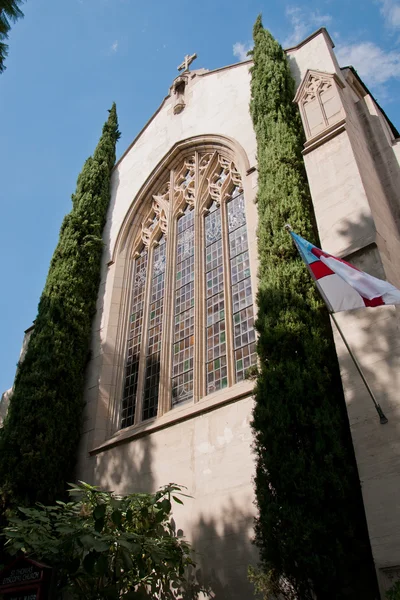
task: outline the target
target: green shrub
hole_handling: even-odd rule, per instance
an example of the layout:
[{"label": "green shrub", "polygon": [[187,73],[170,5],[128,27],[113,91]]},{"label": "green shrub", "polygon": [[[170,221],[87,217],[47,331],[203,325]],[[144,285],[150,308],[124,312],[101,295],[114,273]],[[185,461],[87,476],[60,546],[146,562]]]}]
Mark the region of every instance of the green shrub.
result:
[{"label": "green shrub", "polygon": [[154,494],[133,494],[121,496],[82,483],[69,490],[75,499],[66,503],[58,501],[56,506],[39,505],[34,508],[19,508],[20,516],[13,516],[4,532],[7,539],[6,547],[12,555],[22,551],[28,556],[44,562],[55,569],[57,586],[51,597],[62,597],[63,592],[69,592],[68,597],[84,600],[157,598],[170,599],[181,597],[180,591],[186,584],[184,573],[186,566],[195,566],[190,557],[190,547],[186,542],[176,536],[170,520],[173,501],[182,504],[180,487],[172,484],[166,486]]}]

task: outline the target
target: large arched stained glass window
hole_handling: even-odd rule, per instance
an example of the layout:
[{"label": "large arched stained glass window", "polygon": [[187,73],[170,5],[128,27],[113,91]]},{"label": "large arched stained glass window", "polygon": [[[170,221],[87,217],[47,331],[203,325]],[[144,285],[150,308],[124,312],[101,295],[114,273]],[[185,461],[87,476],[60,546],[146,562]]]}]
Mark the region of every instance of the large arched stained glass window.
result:
[{"label": "large arched stained glass window", "polygon": [[121,418],[121,428],[145,421],[184,403],[198,401],[205,396],[216,393],[243,380],[247,369],[256,362],[253,298],[251,284],[251,263],[248,244],[245,200],[240,175],[234,163],[217,152],[187,156],[169,172],[169,181],[161,186],[158,194],[152,196],[147,215],[142,221],[140,233],[134,243],[133,276]]}]

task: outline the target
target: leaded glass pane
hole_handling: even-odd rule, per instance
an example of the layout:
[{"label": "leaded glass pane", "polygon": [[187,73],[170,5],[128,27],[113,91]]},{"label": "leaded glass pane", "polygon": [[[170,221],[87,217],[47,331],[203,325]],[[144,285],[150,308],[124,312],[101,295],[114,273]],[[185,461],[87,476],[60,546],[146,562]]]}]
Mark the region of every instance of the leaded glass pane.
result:
[{"label": "leaded glass pane", "polygon": [[143,318],[143,305],[147,272],[147,251],[143,250],[139,257],[135,260],[131,308],[128,332],[127,353],[124,387],[122,402],[121,425],[121,429],[134,424],[135,414],[136,400],[141,343]]},{"label": "leaded glass pane", "polygon": [[206,326],[206,381],[208,394],[227,386],[226,330],[225,317],[223,253],[221,218],[221,209],[214,201],[205,218],[205,259],[206,309],[207,313]]},{"label": "leaded glass pane", "polygon": [[207,273],[206,274],[206,289],[207,297],[213,296],[214,294],[218,293],[223,290],[224,284],[224,270],[222,265],[217,268]]},{"label": "leaded glass pane", "polygon": [[232,286],[232,298],[233,312],[235,313],[240,310],[252,304],[252,297],[251,282],[250,278],[248,278]]},{"label": "leaded glass pane", "polygon": [[250,272],[250,266],[244,199],[243,194],[240,194],[227,203],[228,215],[229,243],[231,278],[231,289],[233,320],[233,330],[235,354],[235,361],[236,381],[238,382],[244,379],[246,370],[257,362],[256,352],[254,322],[254,316]]},{"label": "leaded glass pane", "polygon": [[177,226],[178,233],[177,240],[176,274],[175,287],[173,352],[172,367],[172,404],[173,406],[193,398],[194,340],[194,213],[188,206],[182,216],[178,219]]},{"label": "leaded glass pane", "polygon": [[191,282],[194,280],[194,254],[193,254],[181,262],[177,265],[176,278],[176,289]]},{"label": "leaded glass pane", "polygon": [[253,308],[254,307],[250,306],[241,311],[237,312],[233,317],[234,327],[234,345],[235,349],[251,343],[255,341],[254,318],[253,312]]},{"label": "leaded glass pane", "polygon": [[234,230],[241,226],[246,224],[245,206],[244,201],[244,197],[242,193],[234,198],[229,202],[230,209],[228,211],[228,224],[229,232]]},{"label": "leaded glass pane", "polygon": [[185,338],[194,334],[194,307],[186,311],[179,314],[175,317],[175,326],[174,330],[175,334],[175,340],[179,340]]},{"label": "leaded glass pane", "polygon": [[246,371],[248,368],[256,364],[257,361],[256,346],[255,342],[235,351],[235,356],[236,378],[237,382],[241,381],[245,379]]},{"label": "leaded glass pane", "polygon": [[216,206],[205,218],[205,236],[206,246],[210,245],[216,241],[221,238],[221,211]]},{"label": "leaded glass pane", "polygon": [[175,314],[188,309],[194,305],[194,281],[188,284],[177,289],[175,297]]},{"label": "leaded glass pane", "polygon": [[225,318],[224,292],[223,291],[220,293],[215,295],[208,299],[206,304],[207,310],[207,327]]},{"label": "leaded glass pane", "polygon": [[142,416],[143,420],[151,418],[157,415],[158,401],[160,369],[160,358],[162,334],[162,321],[165,283],[166,245],[165,237],[163,236],[153,252],[153,266],[150,295],[151,301],[149,309],[148,344],[145,377],[143,400],[143,411]]},{"label": "leaded glass pane", "polygon": [[222,356],[221,358],[218,358],[212,361],[207,364],[207,388],[210,393],[219,389],[222,389],[228,386],[227,367],[227,363],[226,356]]},{"label": "leaded glass pane", "polygon": [[230,254],[231,258],[241,253],[246,251],[248,248],[248,243],[246,227],[245,225],[233,231],[229,234],[229,238]]},{"label": "leaded glass pane", "polygon": [[206,249],[206,272],[210,271],[210,270],[222,265],[223,259],[223,253],[222,240],[221,238],[213,244],[209,245]]},{"label": "leaded glass pane", "polygon": [[246,278],[250,277],[250,265],[249,254],[247,251],[238,255],[231,260],[231,279],[232,285]]}]

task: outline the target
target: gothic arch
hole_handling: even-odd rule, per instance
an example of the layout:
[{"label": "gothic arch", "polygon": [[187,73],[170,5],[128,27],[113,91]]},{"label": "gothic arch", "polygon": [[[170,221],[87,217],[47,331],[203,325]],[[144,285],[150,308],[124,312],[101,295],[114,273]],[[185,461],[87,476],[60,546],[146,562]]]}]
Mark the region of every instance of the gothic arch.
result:
[{"label": "gothic arch", "polygon": [[[177,234],[177,224],[186,209],[192,210],[196,223],[196,240],[203,239],[205,234],[204,225],[211,205],[218,208],[224,203],[225,236],[228,236],[228,211],[226,207],[233,193],[241,195],[244,208],[243,191],[254,213],[254,188],[246,176],[250,170],[250,164],[244,149],[233,139],[216,135],[205,135],[187,139],[174,145],[149,176],[132,202],[119,231],[113,251],[113,259],[108,265],[114,269],[114,275],[126,283],[118,300],[119,306],[117,333],[115,337],[115,350],[118,360],[114,361],[114,391],[109,399],[109,412],[112,422],[109,433],[119,429],[121,396],[124,378],[127,331],[132,329],[127,317],[132,301],[133,279],[141,278],[143,274],[134,266],[146,252],[146,269],[160,253],[160,241],[163,245],[163,260],[168,264],[171,274],[176,270],[176,248],[173,243],[164,244],[168,236],[175,241]],[[173,312],[170,319],[164,319],[162,339],[159,345],[159,355],[165,357],[158,366],[160,382],[171,378],[173,356],[167,347],[174,340],[173,327]],[[195,270],[195,307],[201,307],[205,302],[205,278],[204,247],[200,253],[196,251]],[[196,360],[207,351],[207,340],[202,338],[206,327],[205,315],[196,318]],[[214,383],[201,383],[197,374],[193,386],[193,397],[199,399],[212,392]],[[236,354],[231,354],[227,366],[226,385],[232,386],[237,380]],[[163,390],[158,401],[158,417],[171,409],[171,391]],[[139,383],[136,395],[140,404],[133,409],[143,414],[143,394],[146,383],[146,375],[137,375]],[[227,307],[227,340],[228,348],[234,348],[233,311]],[[230,283],[229,244],[227,239],[224,243],[225,276]],[[132,354],[142,355],[147,352],[150,334],[147,330],[147,340]],[[253,254],[253,263],[248,275],[255,291],[254,249]],[[141,302],[150,301],[150,284],[148,282]],[[248,350],[246,361],[255,359],[254,343]],[[124,426],[137,425],[145,417],[135,418]],[[143,373],[145,358],[141,358],[137,370]],[[173,301],[166,299],[167,304],[172,311]],[[142,320],[148,328],[149,316]],[[204,377],[206,368],[206,362],[201,369]],[[111,306],[116,306],[115,300],[111,299]],[[165,289],[173,290],[170,283]],[[230,288],[224,295],[233,293]],[[221,384],[221,376],[216,385]]]},{"label": "gothic arch", "polygon": [[188,138],[177,143],[171,148],[149,176],[133,199],[120,228],[111,256],[111,261],[116,262],[118,255],[135,239],[139,232],[139,222],[145,215],[145,209],[150,197],[158,193],[161,186],[167,183],[168,172],[176,167],[184,158],[188,158],[197,150],[205,154],[218,152],[236,165],[241,174],[245,186],[246,184],[245,177],[250,167],[248,156],[242,146],[234,138],[211,134]]}]

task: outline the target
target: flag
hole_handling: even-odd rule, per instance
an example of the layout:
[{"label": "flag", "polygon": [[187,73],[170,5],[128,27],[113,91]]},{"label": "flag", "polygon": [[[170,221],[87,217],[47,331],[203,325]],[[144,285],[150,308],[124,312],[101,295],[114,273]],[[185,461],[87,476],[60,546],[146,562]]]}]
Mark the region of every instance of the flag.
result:
[{"label": "flag", "polygon": [[327,303],[332,312],[337,312],[367,307],[375,307],[385,305],[400,304],[400,290],[387,282],[374,277],[364,272],[347,262],[323,251],[290,230],[291,235],[301,256],[308,267],[322,296]]}]

